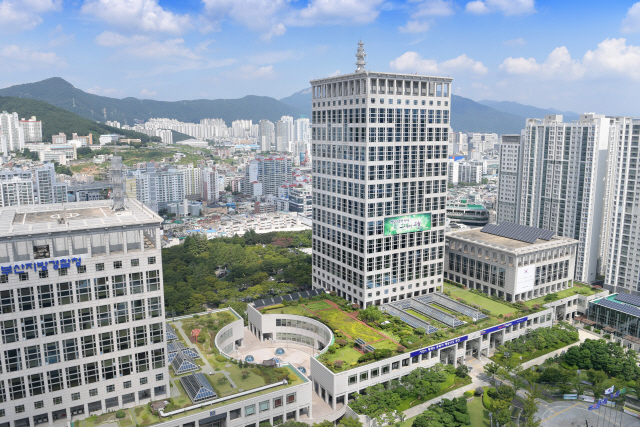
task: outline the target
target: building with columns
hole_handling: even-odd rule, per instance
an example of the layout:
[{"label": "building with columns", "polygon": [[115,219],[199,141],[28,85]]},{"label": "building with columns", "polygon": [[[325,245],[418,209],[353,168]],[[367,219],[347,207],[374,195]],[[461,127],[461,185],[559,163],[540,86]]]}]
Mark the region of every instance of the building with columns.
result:
[{"label": "building with columns", "polygon": [[0,427],[24,427],[70,419],[72,415],[106,412],[139,405],[168,396],[169,380],[165,354],[162,267],[159,227],[162,219],[139,201],[128,199],[121,210],[113,211],[110,201],[99,201],[0,208],[0,283],[0,334],[2,341],[0,381]]}]

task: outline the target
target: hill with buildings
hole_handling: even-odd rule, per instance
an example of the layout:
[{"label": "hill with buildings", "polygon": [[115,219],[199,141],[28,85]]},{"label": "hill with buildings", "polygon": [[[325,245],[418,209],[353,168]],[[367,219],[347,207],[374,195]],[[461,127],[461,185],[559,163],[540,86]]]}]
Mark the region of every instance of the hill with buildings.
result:
[{"label": "hill with buildings", "polygon": [[140,139],[145,142],[149,141],[149,136],[138,132],[118,129],[104,124],[89,120],[66,110],[42,101],[31,99],[4,96],[0,96],[0,111],[15,112],[22,118],[30,118],[32,115],[42,122],[42,132],[44,141],[51,141],[51,136],[59,134],[60,132],[65,133],[69,139],[72,133],[85,136],[90,133],[94,133],[94,142],[97,142],[100,134],[111,134],[115,133],[126,136],[130,138]]},{"label": "hill with buildings", "polygon": [[0,90],[0,96],[8,96],[40,100],[65,109],[87,119],[101,122],[114,121],[133,126],[136,119],[145,121],[151,118],[168,118],[186,122],[198,123],[205,118],[222,118],[229,127],[234,119],[249,119],[256,123],[263,118],[276,122],[285,114],[297,118],[301,112],[298,108],[281,102],[273,98],[261,96],[247,96],[238,99],[192,100],[169,102],[129,97],[121,99],[101,96],[85,92],[58,76],[37,82],[12,86]]},{"label": "hill with buildings", "polygon": [[[481,104],[470,99],[454,95],[452,95],[451,113],[452,119],[452,127],[455,132],[486,132],[502,134],[503,133],[519,133],[525,124],[525,117],[519,115],[508,111],[502,111],[493,107]],[[311,110],[311,88],[308,88],[281,99],[280,101],[293,107],[300,109],[305,115],[310,116]]]}]

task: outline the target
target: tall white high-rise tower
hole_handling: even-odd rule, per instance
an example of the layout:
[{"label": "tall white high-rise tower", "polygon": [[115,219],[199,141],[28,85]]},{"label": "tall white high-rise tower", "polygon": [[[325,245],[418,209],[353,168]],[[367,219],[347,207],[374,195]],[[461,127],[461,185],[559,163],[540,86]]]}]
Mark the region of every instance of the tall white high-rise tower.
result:
[{"label": "tall white high-rise tower", "polygon": [[450,129],[451,78],[371,72],[366,70],[364,46],[359,42],[355,73],[311,81],[312,87],[313,227],[313,286],[336,292],[346,299],[361,306],[378,305],[438,290],[442,284],[448,148]]}]

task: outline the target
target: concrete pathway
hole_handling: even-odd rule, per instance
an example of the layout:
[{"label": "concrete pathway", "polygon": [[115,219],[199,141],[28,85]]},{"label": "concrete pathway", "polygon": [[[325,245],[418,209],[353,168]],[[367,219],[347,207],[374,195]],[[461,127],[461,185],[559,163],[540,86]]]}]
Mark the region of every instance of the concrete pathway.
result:
[{"label": "concrete pathway", "polygon": [[178,388],[175,384],[174,381],[176,381],[172,379],[171,381],[170,396],[170,397],[175,398],[177,398],[181,396],[180,392]]},{"label": "concrete pathway", "polygon": [[208,373],[213,372],[214,374],[218,372],[212,367],[204,356],[200,351],[196,344],[190,342],[189,338],[183,330],[181,321],[177,321],[173,323],[177,326],[173,329],[175,329],[181,334],[188,347],[193,349],[200,354],[200,359],[205,363],[201,367],[202,372]]},{"label": "concrete pathway", "polygon": [[135,425],[138,425],[138,422],[136,418],[134,408],[130,408],[129,411],[132,417],[133,421]]}]

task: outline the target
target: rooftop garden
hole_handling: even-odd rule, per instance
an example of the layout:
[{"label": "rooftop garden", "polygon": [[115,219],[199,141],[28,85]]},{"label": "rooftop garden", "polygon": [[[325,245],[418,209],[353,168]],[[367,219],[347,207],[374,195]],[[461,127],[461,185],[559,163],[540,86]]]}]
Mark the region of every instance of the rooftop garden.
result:
[{"label": "rooftop garden", "polygon": [[527,306],[532,307],[535,305],[541,305],[571,296],[578,295],[590,296],[602,291],[602,289],[598,287],[594,287],[574,281],[573,283],[573,287],[554,293],[535,299],[524,302]]},{"label": "rooftop garden", "polygon": [[[413,328],[399,318],[380,311],[378,307],[372,307],[361,309],[334,295],[322,295],[306,300],[292,301],[260,309],[263,314],[290,314],[311,317],[323,323],[333,330],[336,340],[326,351],[317,359],[334,372],[341,372],[360,365],[383,359],[444,341],[479,330],[484,329],[537,310],[518,304],[514,304],[473,291],[451,285],[445,284],[445,293],[452,298],[469,306],[477,308],[488,316],[474,323],[469,317],[437,305],[439,309],[447,312],[468,323],[456,328],[450,328],[416,311],[412,314],[425,320],[440,330],[428,335],[423,328]],[[354,342],[360,338],[373,347],[376,351],[366,353]]]}]

